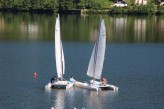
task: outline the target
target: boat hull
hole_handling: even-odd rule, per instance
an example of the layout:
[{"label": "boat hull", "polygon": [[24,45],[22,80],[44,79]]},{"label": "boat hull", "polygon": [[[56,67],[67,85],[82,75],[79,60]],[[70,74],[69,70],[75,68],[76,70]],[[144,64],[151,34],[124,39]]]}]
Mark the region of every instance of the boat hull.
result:
[{"label": "boat hull", "polygon": [[69,88],[73,87],[73,83],[72,83],[68,81],[56,81],[53,83],[49,83],[44,87],[47,89],[71,89]]},{"label": "boat hull", "polygon": [[91,86],[90,84],[77,81],[75,81],[74,84],[74,86],[82,88],[91,90],[96,91],[98,91],[98,88],[94,86]]},{"label": "boat hull", "polygon": [[118,91],[118,87],[110,84],[106,84],[108,85],[102,85],[98,86],[99,90],[103,91],[108,90]]},{"label": "boat hull", "polygon": [[94,82],[97,84],[91,84],[77,81],[75,81],[74,84],[74,86],[86,89],[97,91],[102,91],[109,90],[118,91],[118,87],[110,84],[102,85],[100,82],[96,81]]},{"label": "boat hull", "polygon": [[57,84],[59,85],[53,84],[51,86],[52,89],[66,89],[67,85],[63,85]]}]

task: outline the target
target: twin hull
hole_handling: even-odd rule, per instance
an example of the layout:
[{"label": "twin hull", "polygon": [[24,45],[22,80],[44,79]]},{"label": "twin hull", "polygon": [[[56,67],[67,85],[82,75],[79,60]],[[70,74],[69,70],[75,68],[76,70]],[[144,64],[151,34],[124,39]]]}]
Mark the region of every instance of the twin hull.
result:
[{"label": "twin hull", "polygon": [[92,84],[92,85],[88,83],[78,82],[80,81],[75,81],[74,84],[77,88],[78,87],[91,90],[98,91],[109,90],[118,91],[118,87],[117,87],[113,85],[108,84],[106,85],[101,85],[100,82],[97,81],[95,82],[100,84]]}]

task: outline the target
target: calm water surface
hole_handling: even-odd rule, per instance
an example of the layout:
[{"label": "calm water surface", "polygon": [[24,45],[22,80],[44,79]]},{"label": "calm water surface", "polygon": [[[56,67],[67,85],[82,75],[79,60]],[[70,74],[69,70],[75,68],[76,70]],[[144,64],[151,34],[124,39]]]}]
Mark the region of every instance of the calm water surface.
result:
[{"label": "calm water surface", "polygon": [[[109,44],[107,46],[106,58],[103,71],[103,75],[107,77],[109,82],[118,86],[119,88],[118,94],[111,91],[107,92],[102,92],[98,93],[93,91],[89,91],[77,88],[74,88],[67,91],[63,90],[55,90],[47,91],[43,88],[48,82],[55,72],[54,49],[54,43],[50,42],[39,42],[35,43],[31,42],[0,42],[0,74],[1,72],[0,81],[0,86],[1,84],[0,93],[0,107],[8,109],[9,108],[15,109],[22,108],[45,108],[45,109],[53,107],[57,109],[72,109],[73,107],[91,109],[149,109],[163,109],[164,105],[164,86],[163,88],[164,81],[163,79],[164,75],[164,71],[163,67],[164,63],[164,44]],[[89,61],[90,56],[93,45],[88,43],[74,43],[64,42],[64,48],[66,59],[66,73],[65,78],[69,78],[70,75],[72,75],[79,80],[84,81],[89,79],[86,75],[87,66]],[[35,70],[37,73],[37,77],[35,80],[33,77],[33,73]]]},{"label": "calm water surface", "polygon": [[[81,89],[75,87],[69,90],[54,90],[48,91],[43,88],[49,81],[52,76],[56,73],[54,53],[54,40],[53,36],[54,32],[54,27],[51,23],[54,19],[54,15],[33,15],[22,18],[20,15],[10,15],[6,14],[1,16],[5,22],[0,24],[0,76],[0,108],[5,109],[49,109],[53,107],[56,109],[72,109],[76,107],[79,109],[149,109],[164,109],[164,67],[163,69],[164,61],[164,52],[163,35],[163,30],[152,29],[155,36],[150,34],[146,28],[144,33],[142,30],[143,36],[137,35],[134,37],[135,32],[128,29],[123,28],[119,30],[123,30],[123,34],[115,32],[112,31],[112,37],[109,32],[108,35],[107,46],[103,74],[108,80],[110,83],[120,87],[118,92],[107,91],[98,93],[94,91],[90,91]],[[87,68],[93,47],[93,42],[95,38],[97,21],[98,21],[99,17],[94,20],[87,20],[88,23],[84,23],[84,17],[79,17],[79,18],[68,16],[64,16],[60,19],[66,19],[65,23],[67,22],[68,18],[79,21],[79,26],[75,25],[78,32],[72,32],[71,28],[75,30],[72,25],[68,28],[70,32],[66,32],[66,27],[62,24],[63,45],[65,54],[66,66],[66,74],[64,75],[67,79],[71,76],[81,81],[89,80],[90,79],[86,74]],[[41,25],[37,27],[26,26],[30,28],[24,29],[24,32],[20,31],[20,27],[15,25],[22,24],[21,19],[29,19],[22,25],[30,24]],[[109,29],[115,31],[116,23],[110,24]],[[110,17],[105,16],[105,18],[114,21],[120,17]],[[36,70],[37,74],[37,78],[33,79],[33,74]],[[147,22],[151,19],[147,18],[141,18]],[[130,23],[128,16],[120,18],[125,20],[127,18]],[[163,22],[162,17],[156,18],[157,19],[162,19],[157,22]],[[135,18],[131,18],[133,25]],[[95,17],[90,16],[86,17],[86,19]],[[79,30],[81,35],[77,38]],[[160,24],[156,22],[156,28]],[[94,28],[96,29],[89,29],[89,27]],[[148,22],[146,25],[150,25]],[[150,26],[146,26],[147,29]],[[155,28],[153,25],[151,28]],[[161,29],[163,25],[161,24]],[[14,26],[16,30],[14,31]]]}]

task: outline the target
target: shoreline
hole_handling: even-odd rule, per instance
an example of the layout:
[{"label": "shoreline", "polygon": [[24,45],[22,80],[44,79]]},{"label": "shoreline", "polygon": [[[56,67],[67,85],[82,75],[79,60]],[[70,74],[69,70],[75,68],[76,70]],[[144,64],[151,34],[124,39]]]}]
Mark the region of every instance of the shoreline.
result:
[{"label": "shoreline", "polygon": [[126,15],[164,15],[164,7],[158,7],[158,9],[154,10],[151,9],[151,12],[150,10],[144,11],[141,10],[140,12],[140,10],[136,11],[136,9],[132,9],[129,7],[111,7],[113,8],[103,9],[81,9],[65,10],[49,10],[51,9],[44,10],[40,9],[32,10],[34,9],[28,10],[20,10],[9,8],[11,9],[2,9],[1,7],[0,12],[4,12],[19,13],[31,13],[46,14],[52,14],[56,13],[65,14],[76,14],[80,15],[87,14],[99,14],[114,15],[121,15],[119,14]]}]

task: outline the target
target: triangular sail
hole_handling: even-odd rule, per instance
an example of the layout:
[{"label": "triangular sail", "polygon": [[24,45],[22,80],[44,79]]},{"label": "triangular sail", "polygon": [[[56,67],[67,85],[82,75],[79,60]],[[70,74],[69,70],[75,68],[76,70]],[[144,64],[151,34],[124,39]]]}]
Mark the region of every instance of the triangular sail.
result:
[{"label": "triangular sail", "polygon": [[55,33],[55,52],[56,64],[57,76],[60,78],[62,78],[65,71],[65,65],[64,54],[61,40],[60,33],[60,25],[59,14],[57,18],[56,18]]},{"label": "triangular sail", "polygon": [[104,21],[102,18],[100,21],[99,27],[99,31],[97,39],[93,49],[91,57],[88,68],[87,75],[96,79],[100,79],[101,77],[103,66],[105,53],[106,43],[106,31]]}]

